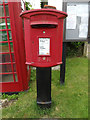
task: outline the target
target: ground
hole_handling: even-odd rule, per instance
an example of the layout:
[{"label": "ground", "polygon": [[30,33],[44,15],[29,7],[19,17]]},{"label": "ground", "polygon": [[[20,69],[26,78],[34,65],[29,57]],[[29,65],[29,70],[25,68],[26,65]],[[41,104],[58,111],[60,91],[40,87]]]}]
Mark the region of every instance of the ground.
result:
[{"label": "ground", "polygon": [[76,57],[74,58],[67,58],[66,61],[66,70],[65,83],[64,85],[60,85],[60,71],[58,70],[53,70],[52,73],[51,93],[52,99],[52,103],[51,108],[47,109],[41,109],[38,105],[37,107],[36,100],[37,93],[36,88],[36,81],[35,70],[33,70],[33,75],[30,82],[30,87],[28,91],[20,93],[17,101],[16,101],[11,105],[9,107],[5,108],[2,109],[2,117],[5,118],[88,118],[88,59],[84,57]]}]

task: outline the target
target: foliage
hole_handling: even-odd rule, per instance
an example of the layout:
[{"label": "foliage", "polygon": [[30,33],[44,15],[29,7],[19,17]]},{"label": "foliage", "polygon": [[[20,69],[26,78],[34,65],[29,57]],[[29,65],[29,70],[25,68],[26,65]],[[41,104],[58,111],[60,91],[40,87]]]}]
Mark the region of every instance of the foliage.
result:
[{"label": "foliage", "polygon": [[84,42],[71,42],[72,45],[76,47],[74,48],[78,48],[84,44]]},{"label": "foliage", "polygon": [[10,93],[7,94],[3,93],[0,98],[2,99],[6,99],[6,98],[10,101],[11,100],[15,100],[19,98],[21,95],[22,97],[25,92],[20,92],[18,93],[14,93],[8,94]]},{"label": "foliage", "polygon": [[68,42],[67,45],[67,50],[66,55],[70,57],[76,56],[80,56],[78,57],[83,56],[84,42]]},{"label": "foliage", "polygon": [[18,99],[19,94],[18,96],[18,94],[14,94],[10,95],[3,93],[2,95],[2,99],[8,98],[6,99],[10,100],[8,101]]},{"label": "foliage", "polygon": [[[51,89],[52,103],[51,108],[47,109],[41,109],[36,103],[37,92],[36,87],[36,80],[31,81],[29,91],[25,92],[22,93],[24,94],[19,95],[18,100],[10,106],[2,109],[2,117],[5,118],[88,118],[88,66],[88,59],[83,57],[82,58],[77,57],[73,58],[67,58],[66,63],[66,69],[65,84],[61,86],[60,83],[60,70],[52,71],[52,78]],[[33,75],[35,75],[36,70],[32,71],[34,72]]]},{"label": "foliage", "polygon": [[32,66],[31,68],[31,72],[30,81],[32,81],[36,79],[36,72],[34,71],[36,71]]},{"label": "foliage", "polygon": [[31,6],[30,2],[27,2],[25,1],[26,10],[28,10],[32,9],[32,4]]}]

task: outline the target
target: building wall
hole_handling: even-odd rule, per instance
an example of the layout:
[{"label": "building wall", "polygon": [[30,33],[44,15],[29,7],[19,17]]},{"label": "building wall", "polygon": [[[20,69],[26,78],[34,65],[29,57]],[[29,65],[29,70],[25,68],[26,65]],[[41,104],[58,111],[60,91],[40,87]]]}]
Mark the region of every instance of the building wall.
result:
[{"label": "building wall", "polygon": [[62,12],[62,4],[63,0],[48,0],[48,5],[55,6],[57,10],[61,10]]}]

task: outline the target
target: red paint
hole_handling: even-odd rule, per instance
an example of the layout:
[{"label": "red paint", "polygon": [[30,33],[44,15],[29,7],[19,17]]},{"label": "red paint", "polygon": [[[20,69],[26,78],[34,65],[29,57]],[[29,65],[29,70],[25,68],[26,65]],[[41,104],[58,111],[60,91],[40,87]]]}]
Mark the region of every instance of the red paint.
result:
[{"label": "red paint", "polygon": [[[32,66],[41,67],[51,67],[57,65],[62,64],[62,53],[63,29],[63,22],[65,17],[66,19],[67,15],[67,14],[58,10],[52,9],[37,9],[35,10],[31,10],[23,12],[19,15],[23,18],[24,18],[24,25],[25,39],[26,57],[26,64],[28,64]],[[39,38],[50,38],[50,54],[48,55],[39,55]],[[45,33],[42,32],[45,31]],[[45,49],[47,48],[42,48]]]},{"label": "red paint", "polygon": [[[13,75],[13,79],[12,82],[6,81],[8,82],[0,82],[0,92],[18,92],[22,91],[27,90],[29,86],[28,87],[28,83],[30,79],[30,68],[29,71],[29,75],[27,69],[27,65],[25,63],[25,49],[24,40],[23,25],[22,20],[19,15],[20,15],[21,11],[21,3],[19,2],[9,2],[7,3],[3,2],[3,4],[0,4],[1,5],[3,5],[4,11],[4,15],[5,15],[4,17],[0,17],[0,18],[4,18],[5,20],[6,25],[6,29],[0,29],[0,31],[6,31],[7,33],[7,41],[0,41],[0,43],[5,44],[7,44],[8,42],[9,52],[4,52],[0,53],[2,55],[6,54],[5,58],[5,62],[4,63],[0,63],[0,65],[5,65],[6,67],[5,69],[3,66],[2,73],[0,73],[0,75]],[[8,5],[9,12],[9,16],[6,16],[5,5]],[[11,29],[9,28],[8,30],[7,19],[8,18],[10,18]],[[12,35],[12,42],[9,38],[9,31],[11,31]],[[13,43],[13,47],[14,51],[11,51],[11,47],[10,44]],[[10,66],[8,65],[11,65],[11,71],[7,71],[6,73],[6,70],[10,69]],[[18,81],[16,81],[16,79],[15,75],[17,75]],[[14,58],[13,59],[12,53],[14,54]],[[10,55],[10,62],[9,60],[9,56],[7,55]],[[12,60],[15,58],[15,61]]]}]

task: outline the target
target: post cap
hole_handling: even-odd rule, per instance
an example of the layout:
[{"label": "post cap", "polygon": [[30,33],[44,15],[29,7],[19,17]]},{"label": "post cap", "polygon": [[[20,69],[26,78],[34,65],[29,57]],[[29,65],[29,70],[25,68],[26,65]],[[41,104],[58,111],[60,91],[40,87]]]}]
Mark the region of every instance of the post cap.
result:
[{"label": "post cap", "polygon": [[44,4],[44,8],[55,9],[57,8],[55,6],[45,5]]}]

